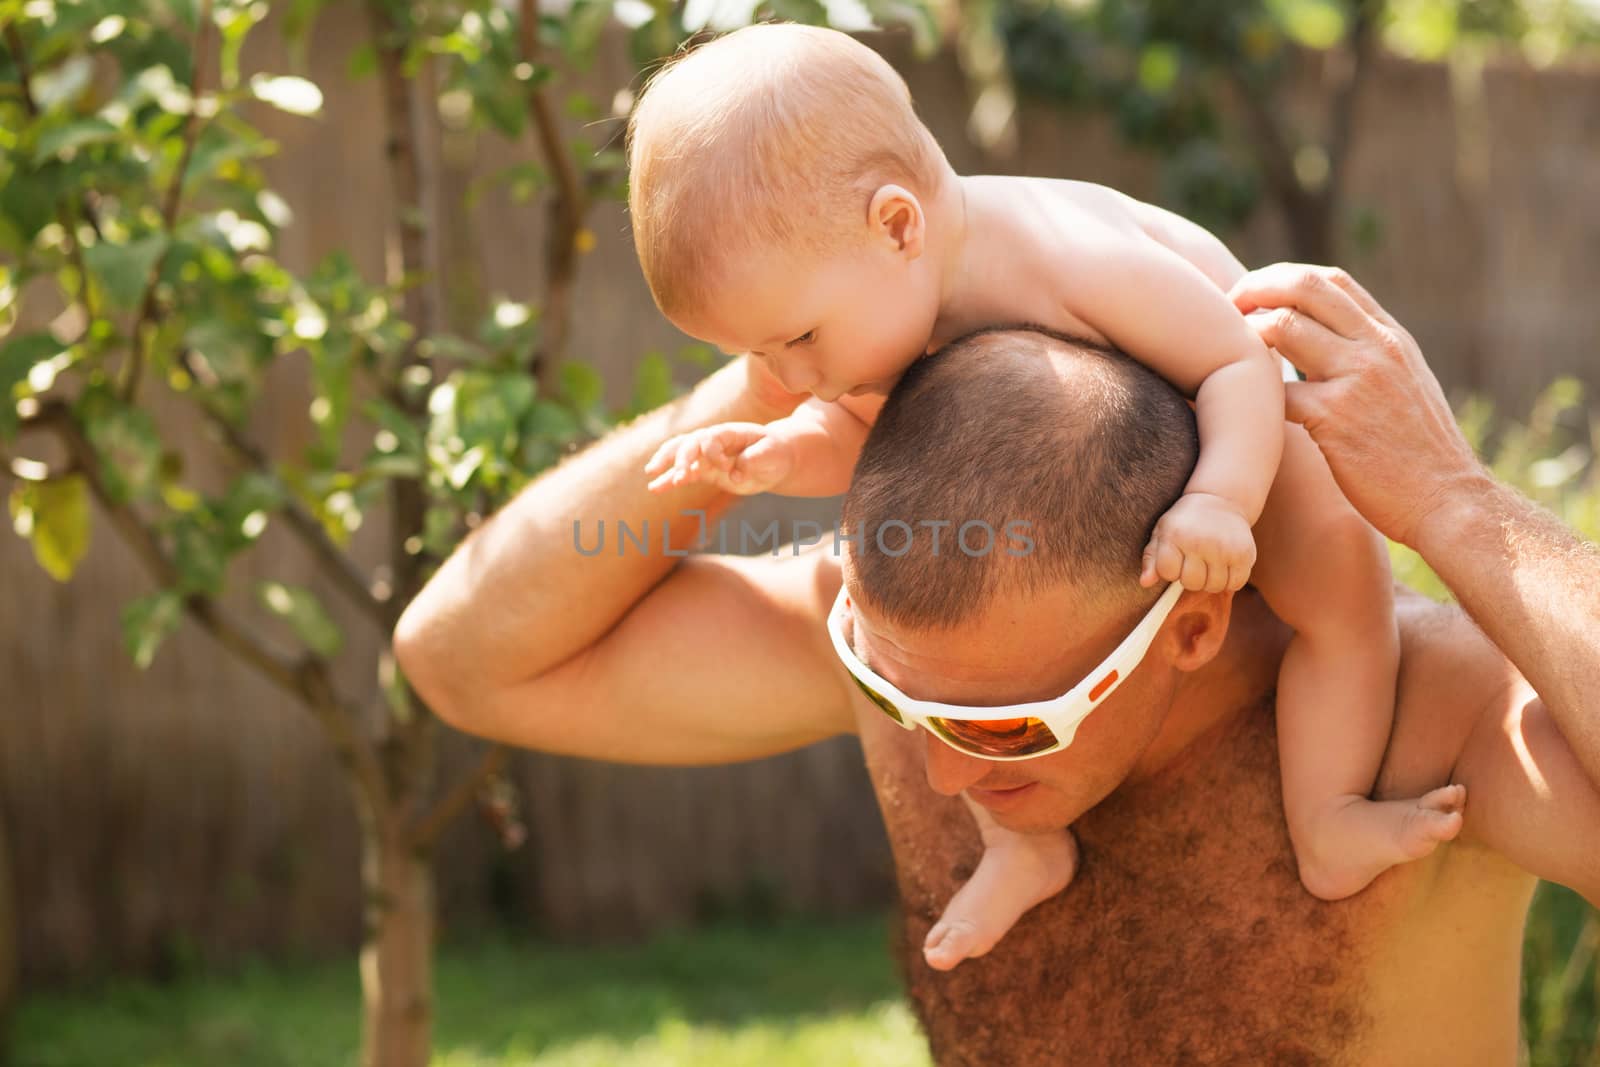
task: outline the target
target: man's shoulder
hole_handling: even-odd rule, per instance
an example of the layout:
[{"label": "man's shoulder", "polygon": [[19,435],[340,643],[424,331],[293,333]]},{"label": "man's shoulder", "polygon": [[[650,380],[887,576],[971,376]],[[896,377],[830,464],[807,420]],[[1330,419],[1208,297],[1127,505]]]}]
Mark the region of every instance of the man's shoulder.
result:
[{"label": "man's shoulder", "polygon": [[1408,792],[1408,784],[1440,780],[1452,769],[1474,727],[1525,684],[1516,669],[1458,605],[1438,603],[1404,589],[1397,590],[1396,611],[1401,637],[1401,659],[1396,698],[1395,725],[1379,791]]}]

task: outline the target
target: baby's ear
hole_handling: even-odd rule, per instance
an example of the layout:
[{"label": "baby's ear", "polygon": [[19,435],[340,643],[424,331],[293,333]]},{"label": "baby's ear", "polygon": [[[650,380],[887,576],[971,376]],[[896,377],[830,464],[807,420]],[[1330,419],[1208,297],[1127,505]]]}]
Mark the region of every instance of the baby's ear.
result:
[{"label": "baby's ear", "polygon": [[887,241],[895,251],[913,260],[922,254],[925,238],[925,217],[919,199],[911,192],[901,185],[887,184],[876,189],[869,205],[868,222],[873,236]]}]

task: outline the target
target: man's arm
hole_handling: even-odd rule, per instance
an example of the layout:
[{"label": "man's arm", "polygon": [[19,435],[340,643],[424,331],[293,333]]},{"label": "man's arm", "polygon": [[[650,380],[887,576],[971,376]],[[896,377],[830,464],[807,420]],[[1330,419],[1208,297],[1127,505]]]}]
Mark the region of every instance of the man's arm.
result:
[{"label": "man's arm", "polygon": [[[819,558],[782,561],[681,558],[702,531],[695,509],[712,525],[733,498],[707,486],[690,486],[659,496],[647,491],[643,465],[665,437],[715,422],[779,419],[796,403],[743,358],[713,375],[687,397],[616,432],[542,476],[462,544],[408,608],[395,631],[395,648],[404,673],[436,713],[461,729],[521,745],[576,755],[636,762],[716,762],[764,755],[850,729],[849,698],[819,622],[837,577]],[[621,538],[620,522],[646,539],[644,549]]]},{"label": "man's arm", "polygon": [[1276,309],[1253,320],[1263,340],[1284,352],[1311,380],[1288,386],[1288,416],[1308,427],[1350,501],[1385,534],[1416,549],[1525,680],[1510,671],[1485,698],[1487,704],[1460,757],[1457,774],[1469,785],[1468,821],[1511,857],[1534,857],[1534,873],[1546,874],[1552,865],[1566,868],[1562,880],[1600,901],[1600,790],[1600,554],[1553,517],[1486,473],[1462,435],[1414,339],[1345,273],[1328,269],[1281,264],[1248,274],[1233,290],[1240,310]]}]

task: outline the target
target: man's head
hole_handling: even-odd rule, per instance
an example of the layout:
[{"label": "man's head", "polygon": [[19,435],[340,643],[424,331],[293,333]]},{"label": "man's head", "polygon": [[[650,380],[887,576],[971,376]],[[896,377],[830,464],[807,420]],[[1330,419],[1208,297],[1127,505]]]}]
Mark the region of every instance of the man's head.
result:
[{"label": "man's head", "polygon": [[[912,697],[977,706],[1007,705],[1056,697],[1078,683],[1127,635],[1160,592],[1139,587],[1140,553],[1157,519],[1181,493],[1199,453],[1193,412],[1170,386],[1131,359],[1097,346],[1036,331],[998,330],[972,335],[915,364],[895,388],[863,450],[844,509],[844,525],[861,540],[846,554],[845,579],[854,604],[850,645],[873,669]],[[1228,598],[1186,594],[1158,634],[1143,664],[1085,720],[1072,744],[1058,753],[1018,763],[992,763],[965,756],[929,740],[929,781],[944,792],[965,790],[1008,825],[1031,830],[1064,825],[1095,804],[1128,775],[1162,726],[1181,672],[1201,667],[1216,651],[1226,627]]]},{"label": "man's head", "polygon": [[904,81],[879,54],[838,31],[794,25],[759,25],[725,35],[677,59],[653,76],[630,122],[630,211],[635,242],[645,276],[663,313],[684,331],[736,353],[750,352],[767,360],[787,387],[831,399],[852,389],[884,385],[925,348],[937,310],[941,276],[924,254],[924,208],[955,178],[935,141],[914,113]]}]

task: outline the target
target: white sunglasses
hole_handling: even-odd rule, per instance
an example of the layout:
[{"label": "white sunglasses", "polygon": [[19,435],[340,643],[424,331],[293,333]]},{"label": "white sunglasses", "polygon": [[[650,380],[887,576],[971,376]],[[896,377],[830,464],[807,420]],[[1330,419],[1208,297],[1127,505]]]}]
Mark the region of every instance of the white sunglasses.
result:
[{"label": "white sunglasses", "polygon": [[828,620],[828,629],[836,653],[860,689],[894,721],[909,731],[920,725],[961,753],[998,762],[1030,759],[1056,752],[1070,744],[1083,720],[1139,665],[1182,592],[1181,583],[1171,583],[1145,616],[1105,660],[1069,691],[1053,699],[1009,706],[979,707],[947,704],[911,698],[859,660],[843,634],[843,622],[850,612],[850,599],[842,585]]}]

